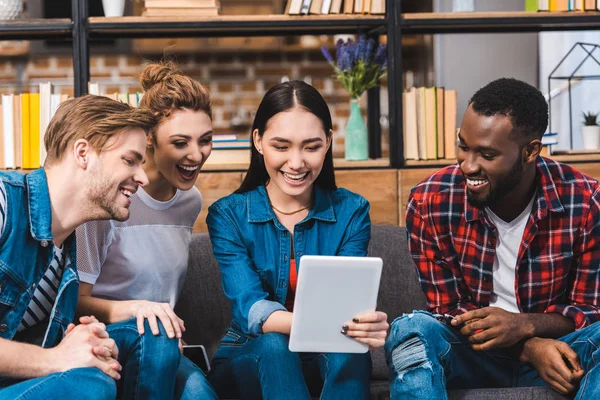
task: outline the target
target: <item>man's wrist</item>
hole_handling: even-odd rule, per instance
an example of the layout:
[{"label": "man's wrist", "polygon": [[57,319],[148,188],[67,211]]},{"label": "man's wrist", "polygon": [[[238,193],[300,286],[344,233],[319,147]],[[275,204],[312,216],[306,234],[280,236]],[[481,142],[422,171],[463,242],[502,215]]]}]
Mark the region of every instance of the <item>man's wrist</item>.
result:
[{"label": "man's wrist", "polygon": [[535,324],[531,315],[526,313],[520,313],[518,315],[520,319],[519,323],[522,339],[527,340],[536,337],[537,333]]}]

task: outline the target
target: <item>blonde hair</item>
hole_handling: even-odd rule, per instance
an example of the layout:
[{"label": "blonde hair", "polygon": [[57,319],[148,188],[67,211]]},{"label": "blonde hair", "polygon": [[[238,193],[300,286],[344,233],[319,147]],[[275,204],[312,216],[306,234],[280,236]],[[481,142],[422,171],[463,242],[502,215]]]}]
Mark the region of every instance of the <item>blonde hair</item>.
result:
[{"label": "blonde hair", "polygon": [[86,95],[62,102],[49,124],[44,137],[44,143],[47,154],[44,166],[49,166],[61,160],[76,140],[83,139],[87,140],[95,151],[99,153],[106,149],[109,139],[115,135],[129,129],[142,128],[147,134],[156,124],[156,119],[152,113],[147,110],[134,108],[126,104],[103,96]]},{"label": "blonde hair", "polygon": [[140,102],[139,106],[151,111],[157,119],[157,124],[150,132],[155,144],[157,126],[170,117],[173,111],[181,109],[186,109],[194,111],[204,111],[212,121],[212,106],[209,91],[199,82],[180,72],[176,64],[171,61],[163,61],[158,63],[152,63],[146,66],[140,75],[140,82],[145,93]]}]

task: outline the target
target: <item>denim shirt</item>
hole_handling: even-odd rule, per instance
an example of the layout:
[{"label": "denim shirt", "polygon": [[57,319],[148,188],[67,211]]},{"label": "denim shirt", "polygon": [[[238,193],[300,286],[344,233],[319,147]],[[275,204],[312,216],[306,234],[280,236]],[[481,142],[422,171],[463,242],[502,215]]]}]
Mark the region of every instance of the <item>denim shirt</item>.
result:
[{"label": "denim shirt", "polygon": [[[215,257],[220,267],[224,292],[231,301],[233,316],[232,325],[222,340],[222,344],[232,337],[238,344],[262,333],[262,325],[274,311],[285,310],[284,303],[288,292],[290,260],[292,250],[289,232],[279,221],[270,206],[265,186],[261,186],[253,190],[240,194],[232,194],[214,203],[208,210],[207,223]],[[314,204],[306,218],[294,226],[294,249],[297,268],[303,255],[327,255],[366,256],[370,236],[369,202],[361,196],[342,188],[331,191],[323,190],[315,186]]]},{"label": "denim shirt", "polygon": [[[25,175],[17,172],[0,172],[0,179],[4,186],[7,198],[7,204],[5,212],[5,226],[0,239],[0,337],[9,340],[13,338],[32,298],[38,284],[52,261],[54,254],[54,246],[51,228],[52,214],[46,175],[42,168]],[[71,264],[64,272],[58,291],[57,297],[51,313],[42,346],[47,348],[55,345],[61,340],[68,325],[73,319],[78,296],[78,276],[76,270],[75,232],[67,238],[63,245],[69,252]]]}]

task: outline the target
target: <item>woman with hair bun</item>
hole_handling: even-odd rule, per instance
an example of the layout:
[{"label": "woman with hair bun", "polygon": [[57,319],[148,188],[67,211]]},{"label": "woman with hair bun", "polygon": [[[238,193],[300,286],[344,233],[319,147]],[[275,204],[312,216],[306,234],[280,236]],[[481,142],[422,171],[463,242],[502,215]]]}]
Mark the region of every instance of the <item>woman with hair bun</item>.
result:
[{"label": "woman with hair bun", "polygon": [[140,80],[145,93],[139,106],[151,110],[159,121],[147,137],[146,161],[144,168],[150,182],[135,193],[127,193],[130,200],[130,218],[126,221],[96,221],[84,224],[77,229],[77,250],[78,270],[81,282],[77,310],[80,315],[92,314],[108,325],[107,330],[118,346],[119,352],[118,359],[123,367],[122,378],[117,384],[120,399],[215,399],[216,395],[201,370],[181,353],[181,339],[185,324],[173,311],[187,271],[189,247],[193,226],[201,210],[202,196],[194,185],[199,172],[212,150],[212,118],[210,94],[200,83],[181,73],[173,62],[149,63],[142,72]]}]

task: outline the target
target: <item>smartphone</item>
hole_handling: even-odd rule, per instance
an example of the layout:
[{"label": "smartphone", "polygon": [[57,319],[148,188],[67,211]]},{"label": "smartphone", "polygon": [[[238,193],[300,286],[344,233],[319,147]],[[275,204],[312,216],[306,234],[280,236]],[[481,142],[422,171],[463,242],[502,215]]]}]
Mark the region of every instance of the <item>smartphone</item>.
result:
[{"label": "smartphone", "polygon": [[185,344],[183,347],[183,354],[198,366],[204,373],[208,373],[211,369],[209,361],[205,347],[202,345],[189,345]]}]

